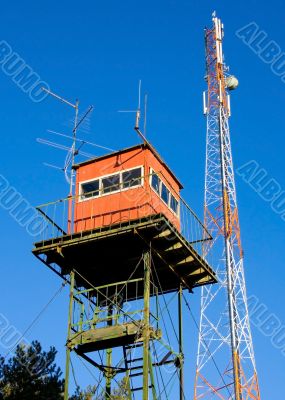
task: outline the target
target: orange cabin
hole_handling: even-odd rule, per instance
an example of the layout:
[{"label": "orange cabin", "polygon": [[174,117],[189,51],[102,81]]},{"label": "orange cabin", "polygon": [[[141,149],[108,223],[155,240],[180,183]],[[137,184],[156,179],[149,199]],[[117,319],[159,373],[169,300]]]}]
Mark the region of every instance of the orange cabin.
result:
[{"label": "orange cabin", "polygon": [[74,232],[93,229],[147,217],[161,213],[180,231],[179,203],[181,184],[151,145],[145,143],[83,162],[75,166],[76,172],[76,199],[74,207]]}]

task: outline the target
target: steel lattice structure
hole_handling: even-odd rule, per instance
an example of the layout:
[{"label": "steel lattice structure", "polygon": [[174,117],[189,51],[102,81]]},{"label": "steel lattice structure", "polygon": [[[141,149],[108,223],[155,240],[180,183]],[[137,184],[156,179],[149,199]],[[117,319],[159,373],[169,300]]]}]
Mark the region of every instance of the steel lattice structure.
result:
[{"label": "steel lattice structure", "polygon": [[213,237],[213,241],[204,248],[204,255],[212,264],[216,268],[219,284],[202,287],[200,326],[194,399],[232,399],[236,400],[255,399],[260,399],[260,395],[257,375],[249,320],[240,233],[232,157],[229,126],[228,121],[230,116],[229,85],[230,78],[225,67],[222,47],[223,33],[223,26],[220,20],[213,15],[213,27],[205,30],[206,62],[208,91],[204,98],[204,109],[207,119],[206,166],[204,209],[204,217],[205,225]]}]

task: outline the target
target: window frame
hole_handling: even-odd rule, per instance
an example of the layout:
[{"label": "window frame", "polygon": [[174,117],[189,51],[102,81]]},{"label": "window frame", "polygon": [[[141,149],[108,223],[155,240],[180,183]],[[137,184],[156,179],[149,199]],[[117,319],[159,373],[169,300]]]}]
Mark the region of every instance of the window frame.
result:
[{"label": "window frame", "polygon": [[[120,184],[122,188],[122,190],[128,190],[130,189],[139,187],[144,185],[144,166],[142,165],[140,166],[134,167],[129,169],[120,171]],[[140,180],[141,178],[141,183],[137,184],[133,186],[129,186],[124,188],[123,185],[124,185],[123,178],[123,174],[134,170],[141,168],[141,175]],[[137,180],[140,178],[136,178]],[[127,182],[129,182],[128,180]]]},{"label": "window frame", "polygon": [[98,195],[94,195],[94,192],[96,192],[96,190],[92,192],[87,192],[87,194],[89,193],[93,193],[93,195],[86,198],[82,198],[82,202],[83,200],[87,200],[93,198],[98,198],[100,195],[100,179],[93,179],[91,180],[87,180],[83,182],[80,182],[79,188],[80,194],[79,193],[80,198],[86,194],[83,191],[83,185],[92,182],[98,181],[99,185],[98,186]]},{"label": "window frame", "polygon": [[[160,174],[156,173],[154,169],[152,168],[150,168],[150,172],[149,183],[150,187],[153,191],[159,198],[175,216],[180,217],[180,200],[174,195],[172,190],[170,190],[168,185],[164,182],[166,181],[160,177]],[[164,184],[166,188],[169,192],[169,197],[168,204],[164,201],[161,195],[162,193],[162,184]],[[159,179],[160,180],[159,187],[159,193],[153,188],[152,183],[152,179],[153,175],[156,175]],[[177,212],[176,212],[170,207],[171,201],[171,195],[177,202]]]},{"label": "window frame", "polygon": [[[100,177],[99,180],[99,196],[97,197],[100,197],[104,195],[111,194],[120,191],[121,183],[121,173],[117,173],[119,172],[103,177]],[[117,183],[112,184],[109,186],[105,186],[104,188],[103,182],[104,180],[108,179],[110,184],[111,183],[110,178],[112,179],[113,177],[117,177],[119,178]],[[112,186],[113,188],[114,186],[120,188],[118,189],[112,190]]]},{"label": "window frame", "polygon": [[[143,165],[139,165],[134,167],[118,171],[113,173],[100,176],[95,178],[82,181],[79,182],[78,199],[78,203],[81,202],[97,199],[106,196],[129,190],[136,189],[144,186],[144,167]],[[137,185],[125,188],[123,188],[123,181],[122,179],[123,173],[136,169],[140,169],[139,168],[141,169],[141,182]],[[118,190],[110,191],[112,192],[103,193],[102,180],[116,175],[119,175],[119,184],[120,188]],[[82,185],[89,182],[95,181],[99,179],[99,194],[95,196],[94,195],[87,198],[83,198],[81,197],[85,195],[84,194],[82,190]]]}]

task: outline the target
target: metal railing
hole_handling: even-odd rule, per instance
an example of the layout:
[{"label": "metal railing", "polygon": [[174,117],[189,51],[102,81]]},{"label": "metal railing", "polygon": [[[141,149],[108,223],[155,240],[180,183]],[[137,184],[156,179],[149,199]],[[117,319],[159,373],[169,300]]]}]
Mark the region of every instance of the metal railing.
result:
[{"label": "metal railing", "polygon": [[[150,185],[150,180],[151,174],[142,177],[142,186],[131,187],[127,189],[121,185],[119,189],[103,196],[98,195],[98,191],[96,191],[97,196],[83,199],[81,194],[41,205],[36,208],[43,218],[43,225],[39,236],[36,241],[41,242],[53,241],[59,237],[66,235],[75,236],[77,237],[89,230],[95,230],[99,232],[108,229],[112,229],[115,225],[118,227],[132,225],[134,220],[144,221],[153,219],[155,215],[160,214],[164,215],[166,219],[196,250],[202,256],[202,245],[205,240],[211,239],[210,234],[194,212],[181,196],[167,183],[168,188],[178,201],[178,209],[177,213],[171,210]],[[158,173],[163,181],[167,181],[162,174]]]}]

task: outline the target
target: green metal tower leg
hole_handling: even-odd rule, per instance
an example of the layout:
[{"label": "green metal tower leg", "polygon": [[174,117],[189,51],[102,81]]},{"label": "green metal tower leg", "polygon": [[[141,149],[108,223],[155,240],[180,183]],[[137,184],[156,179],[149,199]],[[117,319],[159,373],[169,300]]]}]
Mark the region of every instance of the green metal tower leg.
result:
[{"label": "green metal tower leg", "polygon": [[107,349],[106,352],[107,365],[106,377],[106,392],[105,396],[106,400],[109,400],[111,397],[111,390],[112,374],[111,370],[112,356],[112,349]]},{"label": "green metal tower leg", "polygon": [[180,391],[180,395],[179,400],[184,400],[184,365],[183,344],[183,336],[182,309],[182,296],[183,294],[182,289],[182,285],[180,284],[178,295],[178,307],[179,327],[179,346],[180,366],[179,371]]},{"label": "green metal tower leg", "polygon": [[149,310],[150,304],[150,251],[145,252],[143,257],[144,265],[144,316],[143,339],[143,400],[148,400],[149,396],[148,397],[149,389],[149,324],[150,308]]},{"label": "green metal tower leg", "polygon": [[[105,374],[106,378],[106,391],[105,396],[106,400],[109,400],[111,397],[111,385],[113,376],[112,371],[112,366],[111,368],[112,362],[112,349],[110,348],[106,350],[106,362],[107,366]],[[113,321],[112,317],[113,313],[113,306],[111,303],[108,307],[108,314],[109,320],[108,318],[107,325],[112,327]]]},{"label": "green metal tower leg", "polygon": [[155,383],[153,370],[152,361],[151,353],[149,351],[149,365],[150,375],[152,391],[152,400],[157,400],[156,390],[155,387]]},{"label": "green metal tower leg", "polygon": [[73,299],[74,294],[75,276],[74,272],[72,271],[71,270],[70,277],[70,295],[69,304],[68,325],[67,341],[66,348],[66,362],[65,379],[64,396],[64,400],[68,400],[69,395],[68,394],[69,382],[70,362],[70,355],[71,351],[68,345],[68,344],[70,337],[72,322]]}]

